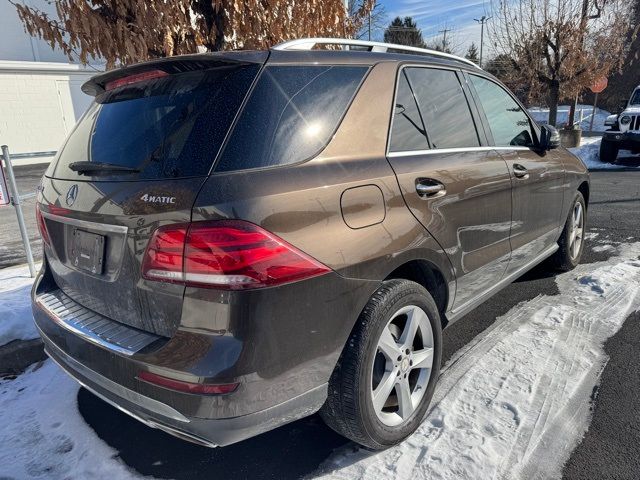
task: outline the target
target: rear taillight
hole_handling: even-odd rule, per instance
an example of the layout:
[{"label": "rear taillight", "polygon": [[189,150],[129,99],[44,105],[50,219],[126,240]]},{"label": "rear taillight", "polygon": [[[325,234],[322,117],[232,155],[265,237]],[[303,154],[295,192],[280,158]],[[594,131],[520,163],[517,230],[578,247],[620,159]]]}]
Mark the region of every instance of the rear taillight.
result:
[{"label": "rear taillight", "polygon": [[149,71],[140,73],[126,76],[126,77],[116,79],[106,83],[105,86],[105,90],[108,91],[121,87],[142,82],[165,77],[169,75],[167,72],[160,70],[151,70]]},{"label": "rear taillight", "polygon": [[141,371],[137,377],[139,380],[169,389],[187,393],[211,395],[218,394],[226,394],[234,392],[239,385],[238,383],[228,384],[204,384],[187,382],[162,376],[146,371]]},{"label": "rear taillight", "polygon": [[162,227],[155,231],[146,251],[142,269],[142,276],[149,280],[164,281],[194,286],[228,289],[247,289],[274,286],[308,278],[327,273],[330,269],[276,236],[256,225],[243,221],[200,222]]},{"label": "rear taillight", "polygon": [[45,243],[48,245],[50,244],[50,239],[46,225],[44,217],[40,209],[39,204],[36,204],[36,216],[38,228],[43,241]]}]

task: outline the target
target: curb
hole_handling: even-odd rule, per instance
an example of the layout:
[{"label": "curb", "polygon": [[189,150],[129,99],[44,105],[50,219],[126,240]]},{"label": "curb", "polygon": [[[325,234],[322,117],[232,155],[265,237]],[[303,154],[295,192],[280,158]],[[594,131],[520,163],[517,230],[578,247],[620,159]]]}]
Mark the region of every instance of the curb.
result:
[{"label": "curb", "polygon": [[21,373],[30,365],[39,361],[45,360],[47,357],[44,351],[42,339],[37,338],[30,340],[15,340],[0,347],[0,375],[17,375]]}]

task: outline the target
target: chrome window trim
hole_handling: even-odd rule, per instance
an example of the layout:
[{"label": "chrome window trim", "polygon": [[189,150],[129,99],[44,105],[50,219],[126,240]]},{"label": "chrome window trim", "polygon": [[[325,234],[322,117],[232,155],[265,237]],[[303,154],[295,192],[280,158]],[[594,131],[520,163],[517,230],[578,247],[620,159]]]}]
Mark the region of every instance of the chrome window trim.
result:
[{"label": "chrome window trim", "polygon": [[129,231],[127,226],[99,223],[67,217],[49,213],[41,210],[43,217],[53,221],[70,225],[77,227],[107,232],[125,234]]},{"label": "chrome window trim", "polygon": [[496,151],[531,151],[529,147],[516,146],[510,147],[502,147],[484,146],[482,147],[466,147],[456,148],[438,149],[422,150],[406,151],[390,152],[386,155],[391,158],[396,157],[402,157],[418,155],[446,154],[453,153],[479,152]]}]

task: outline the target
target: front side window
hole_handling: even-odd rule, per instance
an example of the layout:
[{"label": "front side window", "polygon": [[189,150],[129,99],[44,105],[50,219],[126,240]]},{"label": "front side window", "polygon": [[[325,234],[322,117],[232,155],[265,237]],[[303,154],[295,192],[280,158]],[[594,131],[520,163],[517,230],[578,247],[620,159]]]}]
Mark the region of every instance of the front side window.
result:
[{"label": "front side window", "polygon": [[532,125],[529,118],[520,105],[499,85],[482,77],[471,75],[470,77],[488,121],[495,145],[499,147],[518,146],[530,146],[534,145]]},{"label": "front side window", "polygon": [[219,172],[292,164],[309,159],[319,154],[333,135],[369,67],[355,66],[314,66],[269,66],[264,69],[234,129],[230,139],[215,170]]},{"label": "front side window", "polygon": [[416,68],[405,69],[410,85],[414,91],[426,129],[426,133],[433,149],[478,147],[480,143],[475,125],[466,96],[455,71],[429,68]]},{"label": "front side window", "polygon": [[425,128],[420,115],[412,92],[404,71],[400,75],[394,113],[389,150],[393,152],[423,150],[429,149]]}]

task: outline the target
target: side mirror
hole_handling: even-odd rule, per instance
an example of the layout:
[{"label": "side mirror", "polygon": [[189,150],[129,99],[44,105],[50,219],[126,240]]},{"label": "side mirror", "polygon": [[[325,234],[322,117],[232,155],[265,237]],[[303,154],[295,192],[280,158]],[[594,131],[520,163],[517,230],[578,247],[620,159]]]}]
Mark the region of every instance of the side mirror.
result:
[{"label": "side mirror", "polygon": [[540,144],[540,148],[545,151],[556,149],[561,145],[560,139],[560,135],[557,129],[550,125],[542,125],[541,128]]}]

